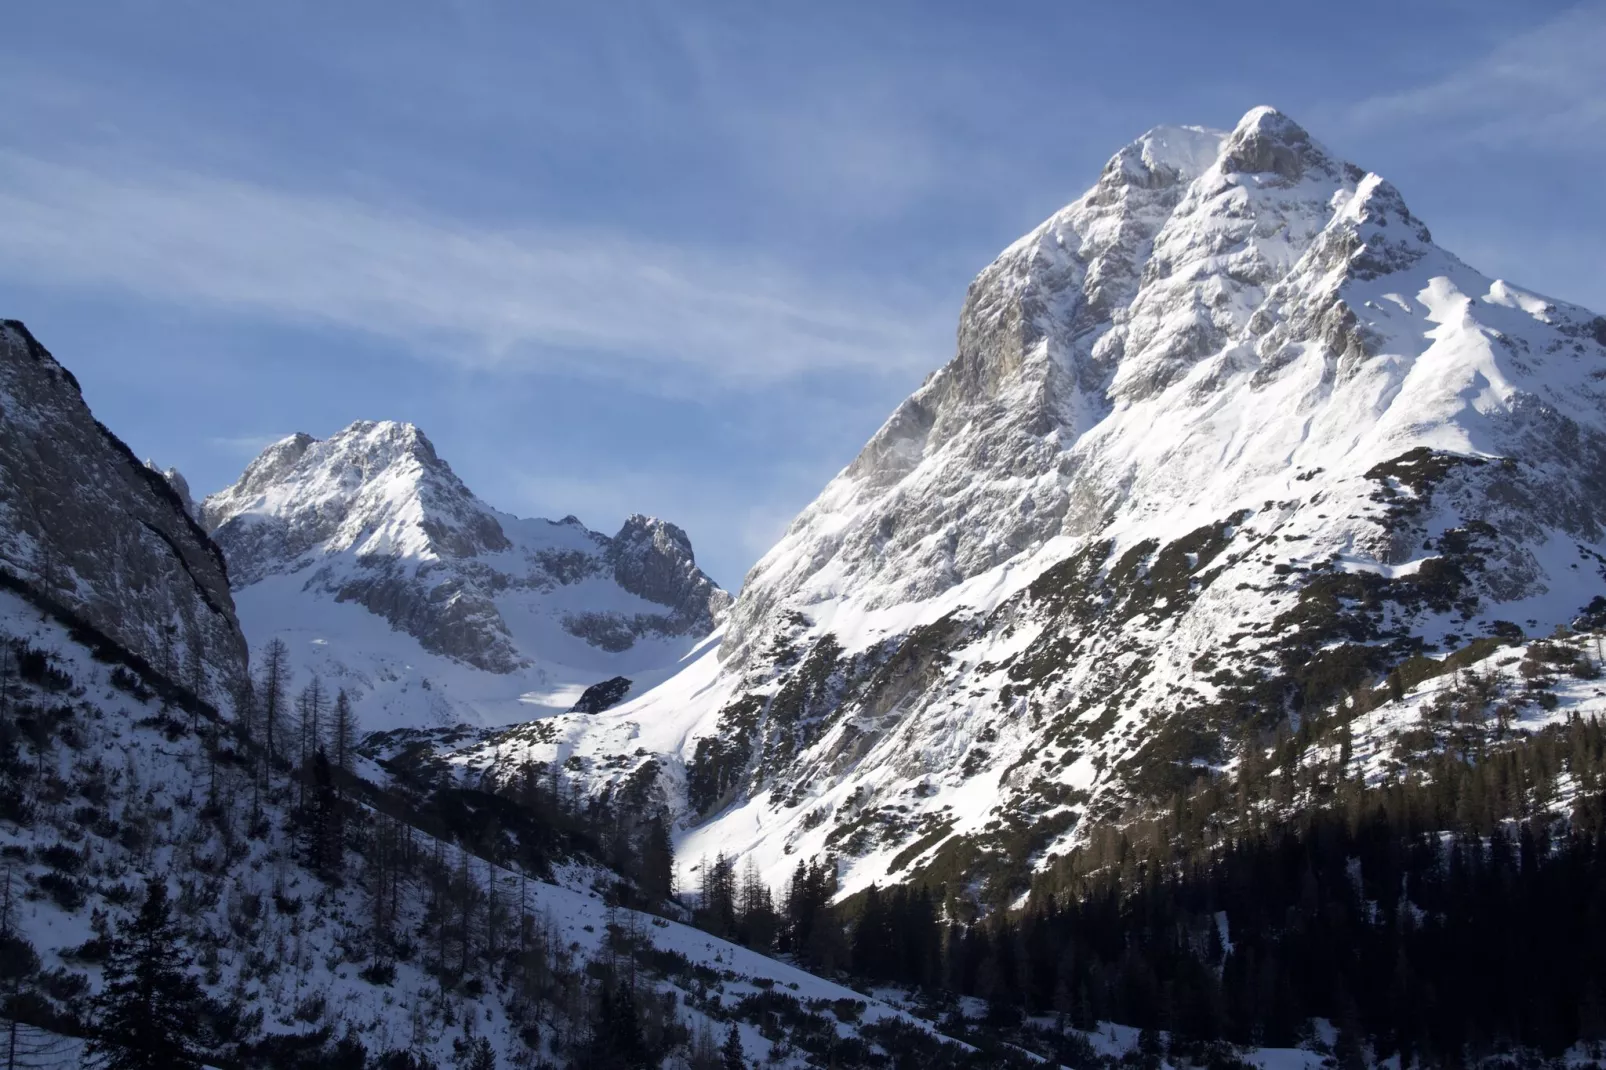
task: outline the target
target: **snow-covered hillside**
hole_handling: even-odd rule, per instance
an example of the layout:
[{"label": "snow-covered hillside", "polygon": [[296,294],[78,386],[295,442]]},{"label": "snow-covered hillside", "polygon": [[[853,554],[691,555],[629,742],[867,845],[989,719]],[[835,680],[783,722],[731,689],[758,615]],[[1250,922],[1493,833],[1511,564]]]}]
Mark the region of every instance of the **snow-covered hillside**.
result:
[{"label": "snow-covered hillside", "polygon": [[698,569],[685,532],[658,519],[632,515],[613,538],[588,530],[573,516],[560,521],[522,519],[490,509],[470,493],[417,427],[393,422],[360,422],[323,441],[296,434],[269,447],[234,485],[206,498],[200,508],[204,525],[225,551],[243,625],[256,650],[274,636],[287,641],[297,666],[350,693],[367,728],[511,723],[569,709],[588,686],[618,676],[629,678],[637,694],[666,676],[717,627],[731,599]]},{"label": "snow-covered hillside", "polygon": [[979,895],[1019,891],[1030,871],[1136,803],[1180,790],[1202,769],[1229,767],[1244,738],[1371,686],[1407,657],[1445,654],[1490,633],[1549,634],[1606,589],[1606,319],[1479,273],[1437,246],[1388,181],[1336,158],[1284,114],[1257,107],[1230,132],[1160,127],[1115,154],[1091,191],[1005,250],[973,283],[960,318],[957,355],[910,397],[749,574],[719,647],[658,689],[599,715],[548,718],[457,754],[466,767],[511,769],[531,759],[585,771],[598,791],[656,764],[659,787],[684,820],[684,864],[721,850],[755,857],[774,883],[801,857],[835,852],[846,862],[845,890],[916,875],[965,879]]},{"label": "snow-covered hillside", "polygon": [[[930,1031],[901,1010],[673,921],[608,906],[600,892],[616,878],[594,865],[560,865],[544,881],[487,862],[388,820],[357,800],[346,823],[347,854],[333,875],[312,872],[294,779],[280,775],[256,785],[229,726],[171,709],[134,673],[102,663],[22,597],[0,590],[0,854],[6,858],[6,931],[21,934],[39,960],[22,982],[50,998],[49,1009],[70,1019],[97,987],[106,938],[132,922],[146,880],[168,880],[183,937],[207,992],[248,1012],[230,1043],[265,1052],[273,1037],[302,1039],[278,1057],[350,1036],[374,1057],[396,1050],[456,1066],[470,1044],[485,1039],[500,1066],[561,1065],[587,1034],[590,996],[601,963],[637,960],[636,982],[663,997],[673,1026],[722,1041],[733,1020],[749,1053],[786,1052],[769,1066],[802,1066],[807,1052],[735,1009],[747,998],[774,1008],[788,1002],[847,1037],[886,1019]],[[470,963],[468,975],[449,981],[431,967],[431,933],[441,926],[452,959]],[[418,868],[385,876],[408,853]],[[462,920],[441,920],[442,910],[470,910]]]},{"label": "snow-covered hillside", "polygon": [[[325,693],[291,703],[284,666],[265,665],[240,701],[245,662],[220,552],[186,510],[178,479],[141,463],[89,413],[72,378],[19,324],[6,322],[0,352],[0,754],[0,951],[7,979],[0,1014],[16,1065],[84,1065],[86,1037],[162,1050],[187,1067],[186,1050],[220,1067],[468,1068],[633,1065],[712,1067],[736,1047],[771,1066],[886,1065],[891,1052],[946,1052],[969,1068],[983,1058],[902,1010],[671,920],[686,909],[642,890],[603,863],[596,830],[471,787],[394,793],[359,751]],[[423,474],[390,448],[400,444],[416,463],[434,456],[419,434],[397,425],[363,425],[356,433],[383,470],[330,463],[321,495],[297,508],[267,485],[225,503],[260,553],[247,563],[248,589],[279,578],[278,564],[356,583],[371,572],[438,583],[448,556],[522,562],[521,582],[559,614],[565,589],[606,581],[615,593],[583,604],[614,609],[628,636],[567,629],[623,657],[638,633],[693,643],[676,629],[707,632],[726,600],[693,566],[683,535],[667,525],[634,517],[613,540],[567,523],[519,522],[434,493],[455,488],[444,464]],[[476,559],[458,569],[493,595],[505,587]],[[126,1002],[116,1011],[99,1001],[115,980]],[[361,515],[350,503],[377,489],[381,504]],[[618,901],[645,903],[664,917],[622,908]],[[473,530],[456,543],[447,515]],[[616,846],[629,834],[620,820],[609,827]]]}]

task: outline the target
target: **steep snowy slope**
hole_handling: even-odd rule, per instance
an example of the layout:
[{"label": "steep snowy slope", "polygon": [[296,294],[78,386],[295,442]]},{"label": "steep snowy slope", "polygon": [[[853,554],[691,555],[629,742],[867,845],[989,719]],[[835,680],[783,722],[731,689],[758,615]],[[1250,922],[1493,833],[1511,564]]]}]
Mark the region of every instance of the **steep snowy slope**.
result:
[{"label": "steep snowy slope", "polygon": [[[565,1065],[586,1041],[598,977],[628,961],[635,984],[663,1003],[681,1058],[699,1033],[722,1041],[734,1022],[749,1053],[784,1052],[772,1065],[801,1067],[809,1049],[765,1023],[782,1006],[793,1006],[798,1037],[875,1035],[878,1022],[933,1032],[903,1011],[681,924],[609,906],[597,892],[613,875],[592,866],[559,866],[546,881],[496,865],[395,823],[355,800],[345,821],[348,850],[335,873],[319,875],[309,861],[294,779],[278,777],[256,786],[228,727],[171,715],[138,677],[114,673],[17,595],[0,593],[0,842],[6,862],[8,962],[34,962],[8,982],[38,996],[27,1019],[78,1034],[88,995],[98,988],[106,939],[131,923],[147,880],[168,881],[182,939],[207,993],[244,1011],[214,1050],[222,1065],[276,1066],[349,1036],[373,1057],[406,1050],[439,1066],[458,1066],[468,1045],[484,1040],[499,1066]],[[468,912],[440,936],[450,961],[468,963],[464,977],[432,966],[433,942],[419,939],[460,910]],[[52,1045],[67,1066],[72,1046]],[[11,725],[35,725],[20,741]],[[17,935],[32,952],[18,959]]]},{"label": "steep snowy slope", "polygon": [[1370,685],[1408,656],[1445,653],[1490,632],[1548,634],[1605,590],[1606,319],[1481,275],[1438,247],[1387,181],[1336,158],[1283,114],[1257,107],[1230,132],[1161,127],[1116,154],[1091,191],[1003,252],[973,283],[960,318],[957,355],[906,401],[747,577],[720,648],[659,689],[602,715],[545,720],[458,755],[472,769],[559,760],[604,787],[655,762],[664,798],[684,816],[686,864],[719,850],[753,854],[775,882],[801,857],[833,850],[847,863],[846,888],[919,874],[964,879],[982,896],[1014,895],[1031,869],[1141,801],[1168,798],[1205,771],[1231,766],[1244,741]]},{"label": "steep snowy slope", "polygon": [[697,566],[684,532],[657,519],[632,515],[612,538],[588,530],[576,520],[525,520],[494,511],[471,494],[416,426],[391,422],[359,422],[322,442],[300,434],[271,445],[236,483],[201,504],[202,521],[225,551],[246,630],[257,647],[275,635],[288,641],[296,664],[351,692],[369,728],[458,723],[504,724],[567,709],[593,684],[622,675],[639,691],[662,678],[715,628],[731,600]]}]

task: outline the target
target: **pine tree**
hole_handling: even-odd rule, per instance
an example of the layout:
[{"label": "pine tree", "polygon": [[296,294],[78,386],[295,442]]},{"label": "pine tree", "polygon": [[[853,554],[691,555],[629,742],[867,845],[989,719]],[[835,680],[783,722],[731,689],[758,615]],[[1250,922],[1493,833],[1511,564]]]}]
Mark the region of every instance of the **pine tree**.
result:
[{"label": "pine tree", "polygon": [[747,1070],[748,1066],[737,1025],[732,1024],[720,1052],[721,1056],[721,1070]]},{"label": "pine tree", "polygon": [[286,696],[290,673],[288,646],[276,637],[264,647],[262,668],[258,687],[260,718],[269,776],[271,777],[274,761],[283,731],[287,703]]},{"label": "pine tree", "polygon": [[234,730],[241,740],[249,744],[255,742],[259,735],[259,720],[256,689],[248,674],[241,674],[232,687],[232,700],[234,712]]},{"label": "pine tree", "polygon": [[325,701],[320,678],[315,673],[298,696],[296,700],[298,753],[296,763],[298,771],[298,804],[304,804],[307,775],[314,755],[322,753],[327,729],[325,722]]},{"label": "pine tree", "polygon": [[760,877],[755,859],[750,854],[744,863],[738,898],[741,941],[748,946],[767,951],[773,946],[779,924],[770,890]]},{"label": "pine tree", "polygon": [[155,879],[149,882],[143,906],[130,932],[114,939],[104,969],[104,986],[92,1003],[97,1033],[85,1049],[95,1065],[107,1070],[184,1070],[202,1065],[191,1052],[191,1032],[202,1016],[203,998],[199,983],[186,972],[190,960],[180,947],[178,931],[172,922],[165,882]]},{"label": "pine tree", "polygon": [[331,759],[336,770],[348,774],[352,772],[359,729],[358,722],[347,692],[342,688],[337,693],[329,736]]},{"label": "pine tree", "polygon": [[1337,1070],[1361,1070],[1368,1065],[1360,1039],[1353,1027],[1339,1028],[1335,1041],[1333,1052]]},{"label": "pine tree", "polygon": [[721,1066],[720,1050],[707,1024],[700,1023],[689,1041],[688,1063],[690,1070],[720,1070]]},{"label": "pine tree", "polygon": [[496,1070],[497,1063],[494,1050],[489,1040],[485,1036],[471,1040],[459,1040],[454,1042],[454,1066],[460,1070]]},{"label": "pine tree", "polygon": [[320,748],[313,759],[310,772],[313,794],[307,809],[307,861],[320,877],[338,884],[343,862],[344,834],[344,818],[342,803],[336,790],[330,764],[324,751]]},{"label": "pine tree", "polygon": [[717,936],[728,937],[733,936],[736,928],[736,891],[735,862],[721,851],[711,863],[705,861],[701,866],[702,885],[700,905],[706,927]]},{"label": "pine tree", "polygon": [[651,900],[659,901],[670,898],[674,893],[673,869],[674,865],[673,847],[667,823],[662,815],[657,815],[648,823],[640,851],[639,868],[641,885],[644,894]]}]

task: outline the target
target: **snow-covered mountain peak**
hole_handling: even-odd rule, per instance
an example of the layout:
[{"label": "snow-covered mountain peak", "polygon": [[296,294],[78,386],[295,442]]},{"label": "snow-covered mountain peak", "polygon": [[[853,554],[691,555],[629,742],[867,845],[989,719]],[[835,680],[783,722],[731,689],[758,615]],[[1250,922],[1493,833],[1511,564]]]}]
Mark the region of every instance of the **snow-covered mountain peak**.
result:
[{"label": "snow-covered mountain peak", "polygon": [[418,564],[447,557],[469,557],[507,549],[510,544],[495,516],[473,496],[416,426],[392,421],[359,421],[323,441],[299,433],[271,445],[249,466],[239,482],[207,498],[202,507],[206,525],[235,548],[241,561],[239,578],[247,583],[269,570],[285,567],[317,546],[322,553],[350,552],[358,557],[387,556]]},{"label": "snow-covered mountain peak", "polygon": [[[1337,160],[1297,124],[1272,108],[1256,108],[1229,133],[1188,126],[1156,127],[1114,155],[1091,190],[1006,250],[972,282],[961,316],[956,356],[905,402],[751,574],[735,610],[725,649],[736,651],[790,588],[805,605],[850,591],[868,607],[932,596],[1055,537],[1094,524],[1104,507],[1098,499],[1071,494],[1067,449],[1122,405],[1152,399],[1237,343],[1277,282],[1289,274],[1343,206],[1354,206],[1363,171]],[[1384,188],[1373,186],[1366,202],[1377,201]]]},{"label": "snow-covered mountain peak", "polygon": [[789,854],[845,849],[862,884],[925,856],[966,871],[983,854],[1038,861],[1132,804],[1185,786],[1195,765],[1231,763],[1246,731],[1268,730],[1376,682],[1405,657],[1453,650],[1479,634],[1542,633],[1575,619],[1606,581],[1606,318],[1484,276],[1438,246],[1389,182],[1335,156],[1282,112],[1256,107],[1229,132],[1159,127],[1115,154],[1089,191],[1004,250],[969,286],[951,359],[904,402],[747,576],[716,661],[603,714],[549,730],[566,761],[595,759],[601,784],[637,770],[604,760],[626,739],[676,776],[695,829],[686,851],[753,851],[782,870]]}]

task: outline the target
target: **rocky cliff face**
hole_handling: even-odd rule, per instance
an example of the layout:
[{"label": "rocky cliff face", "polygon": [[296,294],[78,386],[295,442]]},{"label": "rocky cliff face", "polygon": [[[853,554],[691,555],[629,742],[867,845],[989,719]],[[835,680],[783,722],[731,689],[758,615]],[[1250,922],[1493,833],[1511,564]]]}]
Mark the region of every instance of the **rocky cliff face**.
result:
[{"label": "rocky cliff face", "polygon": [[245,667],[246,648],[236,617],[223,555],[192,518],[165,478],[142,463],[89,410],[74,379],[18,321],[0,321],[0,567],[8,584],[24,587],[34,600],[62,607],[175,682],[208,691]]},{"label": "rocky cliff face", "polygon": [[850,866],[845,888],[927,872],[1018,891],[1029,872],[1109,823],[1235,762],[1246,743],[1344,705],[1410,656],[1442,657],[1481,636],[1548,633],[1606,590],[1606,319],[1481,275],[1439,247],[1386,180],[1336,158],[1284,114],[1260,107],[1229,131],[1158,128],[1115,155],[1090,192],[1003,252],[972,284],[961,314],[956,356],[909,398],[748,575],[720,650],[674,680],[598,717],[565,719],[482,748],[471,759],[492,767],[560,756],[602,788],[643,763],[616,759],[633,748],[654,758],[689,827],[681,857],[750,851],[778,881],[798,856],[837,851]]},{"label": "rocky cliff face", "polygon": [[[652,518],[632,515],[613,538],[587,529],[573,516],[558,522],[522,519],[489,508],[466,487],[418,428],[404,423],[363,421],[321,441],[300,433],[272,445],[250,465],[237,483],[205,499],[199,508],[202,521],[224,550],[252,637],[297,633],[302,660],[360,694],[406,689],[427,723],[458,718],[507,722],[532,715],[529,701],[567,710],[588,685],[616,675],[657,678],[717,626],[731,601],[697,566],[689,540],[677,526]],[[411,652],[342,610],[356,606],[417,643]],[[508,678],[500,683],[479,680],[452,690],[450,678],[465,681],[464,669]],[[375,717],[375,725],[419,720],[400,712]]]}]

